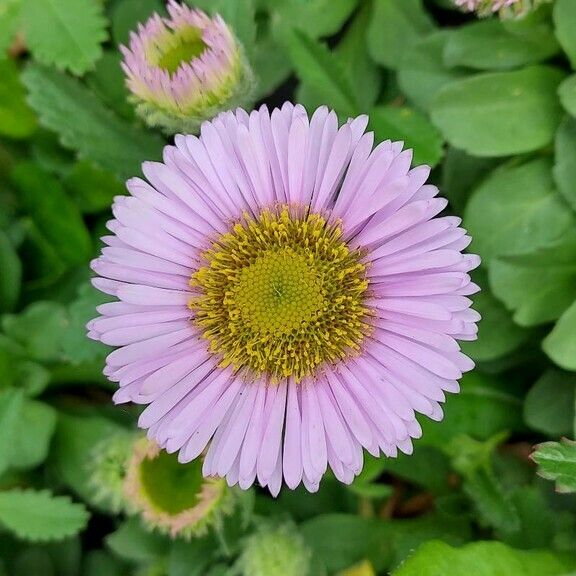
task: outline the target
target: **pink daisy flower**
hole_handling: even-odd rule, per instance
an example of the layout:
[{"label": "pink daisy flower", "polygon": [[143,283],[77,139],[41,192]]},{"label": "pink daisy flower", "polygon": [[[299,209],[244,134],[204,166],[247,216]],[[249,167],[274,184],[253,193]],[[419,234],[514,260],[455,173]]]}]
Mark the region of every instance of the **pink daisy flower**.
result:
[{"label": "pink daisy flower", "polygon": [[257,481],[276,495],[284,483],[292,489],[301,483],[314,492],[329,467],[340,481],[350,483],[363,467],[363,451],[390,456],[412,452],[412,439],[421,435],[417,412],[440,421],[446,392],[458,392],[460,375],[474,365],[460,350],[456,340],[475,340],[479,317],[467,296],[479,290],[468,275],[479,263],[478,256],[461,254],[470,242],[457,217],[437,217],[447,205],[435,186],[425,184],[430,171],[425,165],[411,169],[412,152],[398,142],[384,141],[373,149],[374,134],[365,132],[368,117],[360,116],[339,127],[336,114],[321,106],[310,119],[302,106],[286,103],[281,109],[227,112],[202,125],[200,137],[179,135],[164,151],[164,163],[144,162],[143,170],[148,182],[135,177],[126,183],[131,196],[116,198],[102,255],[93,262],[95,286],[118,300],[98,307],[101,316],[88,324],[90,337],[119,348],[108,356],[105,374],[120,385],[113,400],[147,405],[138,422],[158,444],[187,463],[205,452],[204,475],[226,477],[229,484],[247,488]]}]

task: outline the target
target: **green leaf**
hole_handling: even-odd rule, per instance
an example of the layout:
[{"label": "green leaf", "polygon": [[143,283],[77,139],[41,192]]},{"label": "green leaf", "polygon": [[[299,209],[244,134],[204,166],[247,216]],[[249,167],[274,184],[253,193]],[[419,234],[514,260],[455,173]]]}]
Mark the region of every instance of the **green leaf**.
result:
[{"label": "green leaf", "polygon": [[572,69],[576,69],[576,35],[573,33],[576,28],[576,4],[571,0],[555,0],[553,15],[556,35],[559,41],[567,55],[572,65]]},{"label": "green leaf", "polygon": [[518,166],[506,167],[496,171],[477,188],[469,200],[464,216],[464,223],[473,238],[472,249],[481,256],[485,264],[490,266],[493,259],[499,256],[516,253],[530,253],[555,241],[567,230],[574,225],[574,217],[557,193],[553,182],[550,162],[545,158],[534,160]]},{"label": "green leaf", "polygon": [[10,59],[0,59],[0,76],[3,80],[0,84],[0,135],[16,139],[28,138],[36,128],[36,119],[34,114],[25,101],[25,92],[19,78],[19,71],[14,61]]},{"label": "green leaf", "polygon": [[397,69],[406,50],[410,49],[421,37],[432,31],[434,27],[433,23],[423,7],[421,0],[375,0],[372,19],[367,31],[368,47],[371,56],[377,63],[392,69]]},{"label": "green leaf", "polygon": [[400,87],[414,105],[423,110],[429,110],[436,95],[443,86],[453,81],[468,76],[468,72],[461,69],[448,69],[443,62],[443,53],[448,37],[448,31],[442,30],[431,34],[415,42],[413,46],[408,48],[404,56],[400,59],[398,73],[398,80]]},{"label": "green leaf", "polygon": [[490,285],[496,296],[513,312],[514,321],[521,326],[532,326],[555,320],[569,307],[576,298],[576,234],[571,231],[556,242],[546,247],[537,250],[530,254],[505,256],[492,260],[490,267]]},{"label": "green leaf", "polygon": [[20,23],[20,0],[4,0],[0,4],[0,60],[6,57],[6,54],[18,30]]},{"label": "green leaf", "polygon": [[290,57],[298,75],[302,81],[307,83],[317,94],[322,96],[325,104],[333,108],[344,117],[352,117],[357,115],[359,110],[354,91],[338,61],[325,45],[315,41],[298,30],[285,31],[283,38]]},{"label": "green leaf", "polygon": [[149,562],[166,554],[169,545],[169,541],[167,537],[152,532],[144,527],[138,517],[128,519],[122,523],[118,529],[110,534],[106,538],[106,544],[115,554],[124,559],[135,562]]},{"label": "green leaf", "polygon": [[432,119],[450,144],[478,156],[503,156],[533,151],[545,146],[551,142],[561,119],[561,112],[556,93],[563,76],[559,70],[543,66],[533,66],[518,71],[480,74],[445,85],[437,94],[432,105]]},{"label": "green leaf", "polygon": [[374,519],[363,518],[358,516],[342,514],[325,514],[301,524],[301,531],[305,541],[319,559],[323,561],[328,571],[333,572],[344,569],[369,556],[380,545],[386,547],[386,543],[382,536],[382,530],[385,529],[385,524]]},{"label": "green leaf", "polygon": [[0,429],[2,432],[0,435],[0,475],[11,465],[14,452],[14,443],[19,427],[19,423],[23,404],[24,396],[22,390],[11,389],[0,391]]},{"label": "green leaf", "polygon": [[445,64],[449,67],[460,66],[483,70],[503,70],[538,63],[549,58],[558,52],[559,47],[551,29],[548,25],[528,28],[521,33],[513,34],[497,19],[488,19],[459,27],[450,32],[444,51]]},{"label": "green leaf", "polygon": [[36,65],[30,65],[21,76],[30,93],[29,100],[32,106],[38,113],[42,124],[60,135],[62,144],[77,151],[82,158],[92,161],[123,178],[139,174],[142,161],[159,159],[163,142],[161,138],[131,125],[116,117],[87,89],[79,82],[55,71]]},{"label": "green leaf", "polygon": [[443,142],[442,137],[426,116],[408,107],[382,106],[370,110],[370,128],[374,131],[377,141],[383,141],[388,139],[405,141],[405,148],[411,148],[415,151],[413,161],[414,165],[426,164],[433,167],[439,163],[443,153]]},{"label": "green leaf", "polygon": [[555,146],[555,163],[553,171],[553,176],[559,191],[572,208],[576,211],[576,188],[573,183],[576,182],[576,163],[573,161],[576,156],[576,119],[566,117],[562,123],[556,135]]},{"label": "green leaf", "polygon": [[108,353],[109,348],[100,342],[92,340],[86,337],[86,323],[97,315],[96,307],[111,299],[94,288],[89,282],[80,287],[78,296],[69,306],[67,312],[67,325],[62,335],[61,341],[63,354],[68,361],[75,365],[101,359]]},{"label": "green leaf", "polygon": [[[371,12],[367,4],[357,15],[333,53],[344,72],[350,86],[362,86],[362,90],[355,90],[355,97],[361,110],[367,110],[374,105],[379,95],[381,80],[381,75],[377,65],[370,58],[367,51],[365,31],[368,24]],[[310,111],[324,104],[322,95],[305,83],[301,83],[298,89],[297,96],[298,101],[302,102]]]},{"label": "green leaf", "polygon": [[445,576],[449,574],[472,576],[562,576],[576,565],[573,559],[565,559],[550,551],[532,551],[516,550],[498,542],[474,542],[457,549],[439,541],[431,541],[423,544],[406,561],[402,566],[393,572],[393,576]]},{"label": "green leaf", "polygon": [[558,365],[564,369],[576,371],[576,301],[562,314],[551,333],[543,340],[542,346],[547,355]]},{"label": "green leaf", "polygon": [[125,567],[119,560],[101,550],[92,550],[87,553],[84,560],[82,573],[81,574],[85,576],[125,576],[126,572]]},{"label": "green leaf", "polygon": [[22,264],[14,246],[3,230],[0,230],[0,269],[2,272],[0,275],[0,312],[4,312],[12,310],[18,300],[20,293],[22,270]]},{"label": "green leaf", "polygon": [[67,175],[64,181],[65,186],[82,212],[88,214],[101,212],[109,209],[115,196],[125,194],[126,191],[124,185],[113,174],[93,166],[91,163],[83,161],[75,164]]},{"label": "green leaf", "polygon": [[524,418],[527,424],[533,429],[551,436],[558,436],[571,433],[573,428],[575,413],[576,387],[576,375],[555,369],[549,369],[539,378],[527,394],[524,404]]},{"label": "green leaf", "polygon": [[447,398],[442,422],[434,422],[424,418],[420,418],[423,434],[420,444],[432,445],[442,450],[454,437],[464,434],[483,441],[503,431],[523,430],[522,411],[522,401],[511,391],[509,383],[496,377],[481,373],[477,371],[465,375],[461,381],[461,390],[459,394]]},{"label": "green leaf", "polygon": [[87,463],[91,453],[97,444],[104,439],[122,430],[118,425],[104,418],[87,416],[81,417],[59,414],[56,432],[53,440],[50,460],[57,478],[64,484],[72,489],[84,500],[94,504],[94,490],[90,483],[90,472]]},{"label": "green leaf", "polygon": [[211,12],[219,13],[232,30],[244,47],[249,55],[255,42],[257,29],[256,28],[255,0],[213,0]]},{"label": "green leaf", "polygon": [[200,538],[196,538],[188,542],[182,540],[178,540],[171,546],[168,561],[168,576],[204,576],[206,573],[206,568],[212,561],[216,547],[213,537],[207,536]]},{"label": "green leaf", "polygon": [[478,340],[471,342],[463,342],[461,346],[464,353],[479,362],[489,362],[503,357],[515,351],[528,338],[528,333],[514,323],[510,315],[504,307],[490,292],[485,285],[482,291],[474,296],[474,309],[479,312],[482,318],[479,323]]},{"label": "green leaf", "polygon": [[80,75],[92,68],[102,53],[101,44],[107,38],[106,21],[102,12],[102,3],[90,0],[35,0],[35,2],[22,1],[22,17],[25,28],[26,41],[36,60],[43,64],[52,65],[62,70],[69,70],[75,74]]},{"label": "green leaf", "polygon": [[2,326],[7,335],[21,344],[31,358],[39,361],[48,362],[60,360],[62,355],[60,348],[61,336],[66,327],[65,310],[63,306],[54,302],[42,301],[36,301],[18,315],[5,315],[2,320]]},{"label": "green leaf", "polygon": [[547,442],[539,445],[531,457],[538,466],[538,474],[544,478],[555,482],[558,492],[576,492],[576,442],[564,438],[559,442]]},{"label": "green leaf", "polygon": [[31,400],[26,400],[22,407],[17,432],[14,439],[11,465],[16,468],[32,468],[42,463],[47,458],[50,443],[56,427],[56,412],[52,407],[42,402]]},{"label": "green leaf", "polygon": [[558,93],[559,93],[560,100],[564,108],[574,117],[576,117],[576,73],[563,81],[560,85]]},{"label": "green leaf", "polygon": [[91,238],[78,209],[66,194],[58,180],[31,162],[22,162],[15,167],[12,173],[12,179],[22,193],[22,201],[41,233],[62,261],[69,265],[73,265],[87,262],[92,252]]},{"label": "green leaf", "polygon": [[444,160],[441,167],[442,171],[441,189],[442,193],[450,202],[450,206],[457,214],[461,214],[464,210],[470,195],[475,187],[497,166],[497,160],[490,158],[479,158],[471,156],[456,148],[448,147]]},{"label": "green leaf", "polygon": [[21,539],[33,541],[41,541],[60,540],[75,535],[85,527],[89,518],[89,514],[84,506],[78,503],[73,503],[68,497],[52,495],[49,491],[19,490],[0,491],[0,522]]},{"label": "green leaf", "polygon": [[166,11],[161,0],[125,0],[115,4],[111,14],[111,26],[112,38],[117,45],[123,44],[128,45],[130,32],[136,30],[138,23],[143,23],[155,12],[163,16]]},{"label": "green leaf", "polygon": [[[333,35],[338,32],[357,6],[359,0],[307,0],[303,2],[299,0],[283,0],[279,2],[275,0],[267,0],[271,11],[271,17],[278,29],[295,27],[310,37],[315,39]],[[207,0],[211,3],[214,0]],[[233,2],[237,0],[227,0]]]}]

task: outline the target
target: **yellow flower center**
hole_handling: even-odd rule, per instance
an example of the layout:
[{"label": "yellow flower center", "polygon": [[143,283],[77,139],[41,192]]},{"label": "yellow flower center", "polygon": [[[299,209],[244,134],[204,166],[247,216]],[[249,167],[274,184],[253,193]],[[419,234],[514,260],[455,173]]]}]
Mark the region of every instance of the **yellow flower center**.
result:
[{"label": "yellow flower center", "polygon": [[169,30],[165,30],[161,37],[156,39],[147,48],[148,57],[151,63],[172,74],[176,72],[181,64],[190,62],[201,55],[207,47],[202,38],[202,31],[197,28],[189,26],[190,27],[182,27],[173,31]]},{"label": "yellow flower center", "polygon": [[198,292],[190,302],[196,324],[210,344],[211,350],[222,357],[221,365],[247,369],[254,374],[267,374],[274,380],[290,376],[299,381],[324,363],[338,360],[357,350],[369,329],[369,310],[364,304],[368,287],[365,265],[361,263],[361,252],[350,249],[341,238],[342,232],[339,224],[330,225],[320,214],[295,215],[294,211],[285,206],[275,210],[264,210],[256,220],[245,215],[243,220],[215,241],[205,256],[206,264],[193,274],[190,285]]}]

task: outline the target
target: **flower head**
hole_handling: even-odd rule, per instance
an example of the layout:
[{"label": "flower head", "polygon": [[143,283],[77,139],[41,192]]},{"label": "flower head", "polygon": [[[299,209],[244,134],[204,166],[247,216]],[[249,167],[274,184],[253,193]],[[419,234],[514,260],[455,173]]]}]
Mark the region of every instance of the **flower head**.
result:
[{"label": "flower head", "polygon": [[225,482],[219,479],[206,479],[202,477],[201,462],[197,461],[184,465],[180,464],[174,455],[169,454],[159,448],[157,444],[146,439],[142,439],[134,445],[132,456],[127,465],[124,493],[129,513],[140,513],[150,526],[172,536],[189,537],[203,533],[210,526],[220,521],[221,515],[228,512],[231,507],[231,496]]},{"label": "flower head", "polygon": [[164,19],[155,13],[146,23],[139,25],[137,33],[131,33],[129,47],[121,46],[124,59],[122,65],[132,97],[142,118],[151,126],[159,126],[168,133],[183,132],[195,132],[202,121],[211,118],[222,110],[237,106],[249,99],[253,77],[242,48],[224,21],[218,16],[211,18],[201,11],[192,9],[169,0],[167,6],[169,17]]},{"label": "flower head", "polygon": [[430,171],[426,165],[410,169],[412,153],[399,142],[384,141],[373,149],[373,133],[364,133],[368,118],[361,116],[339,127],[336,114],[321,106],[310,119],[303,107],[287,103],[281,109],[227,112],[202,125],[201,136],[179,136],[164,150],[164,163],[144,163],[143,170],[149,182],[136,178],[127,183],[131,196],[116,198],[102,255],[93,264],[95,286],[119,300],[98,307],[101,317],[88,323],[90,337],[120,348],[108,355],[105,373],[120,386],[114,401],[147,404],[138,423],[161,445],[187,463],[206,451],[204,475],[226,477],[229,484],[247,488],[257,480],[277,495],[283,481],[292,489],[301,483],[315,491],[328,466],[341,481],[350,483],[363,467],[363,449],[392,456],[413,450],[411,440],[421,435],[417,411],[439,421],[446,392],[458,392],[458,378],[474,364],[460,352],[457,340],[474,340],[478,316],[467,296],[477,291],[468,273],[479,264],[478,256],[461,254],[470,242],[457,217],[436,217],[448,204],[426,180]]},{"label": "flower head", "polygon": [[488,16],[495,13],[499,13],[501,17],[505,18],[516,17],[520,17],[532,10],[540,4],[552,1],[550,0],[454,0],[456,5],[470,12],[476,12],[480,17]]},{"label": "flower head", "polygon": [[239,566],[241,573],[245,576],[268,576],[277,574],[284,576],[310,576],[311,551],[306,545],[303,538],[292,524],[285,524],[275,527],[266,527],[250,537],[247,541],[243,552],[239,560]]}]

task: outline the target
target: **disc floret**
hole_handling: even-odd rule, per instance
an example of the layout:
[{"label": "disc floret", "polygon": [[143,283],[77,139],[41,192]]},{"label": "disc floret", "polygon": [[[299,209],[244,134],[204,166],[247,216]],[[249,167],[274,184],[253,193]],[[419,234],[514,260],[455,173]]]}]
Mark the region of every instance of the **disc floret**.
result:
[{"label": "disc floret", "polygon": [[369,329],[369,311],[365,304],[368,283],[360,251],[351,249],[342,239],[342,231],[339,223],[330,224],[322,215],[314,213],[300,214],[286,206],[274,210],[266,209],[256,218],[247,215],[229,231],[216,240],[204,257],[206,262],[192,277],[191,284],[197,294],[189,304],[195,315],[195,322],[209,342],[212,351],[222,356],[222,366],[232,366],[259,374],[265,373],[273,379],[292,377],[297,381],[312,373],[322,364],[340,359],[357,350]]}]

